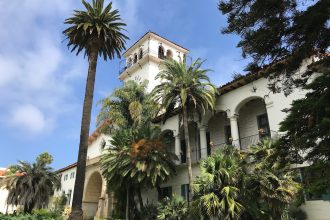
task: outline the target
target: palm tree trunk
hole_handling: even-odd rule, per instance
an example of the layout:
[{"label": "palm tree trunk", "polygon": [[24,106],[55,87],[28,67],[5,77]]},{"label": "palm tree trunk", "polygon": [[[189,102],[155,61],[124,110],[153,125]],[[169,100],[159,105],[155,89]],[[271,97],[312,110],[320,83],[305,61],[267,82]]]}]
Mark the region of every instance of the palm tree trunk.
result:
[{"label": "palm tree trunk", "polygon": [[130,194],[129,186],[127,186],[127,193],[126,197],[127,195],[126,202],[126,220],[129,220],[129,204],[130,196],[129,192]]},{"label": "palm tree trunk", "polygon": [[140,211],[142,211],[144,207],[143,202],[142,195],[141,194],[141,190],[139,187],[138,192],[138,196],[140,208]]},{"label": "palm tree trunk", "polygon": [[188,174],[189,190],[189,200],[193,199],[192,198],[193,193],[192,186],[192,172],[191,155],[191,151],[189,135],[188,124],[188,110],[187,106],[184,106],[183,109],[183,117],[184,133],[186,145],[186,153],[188,170]]},{"label": "palm tree trunk", "polygon": [[72,211],[69,217],[69,220],[83,220],[82,201],[84,190],[85,174],[86,166],[86,162],[88,143],[90,124],[93,99],[95,79],[98,54],[98,47],[92,47],[88,57],[89,59],[89,64],[87,80],[86,85],[85,96],[84,100],[81,127],[79,148],[77,164],[76,178],[75,181],[73,198],[72,205]]}]

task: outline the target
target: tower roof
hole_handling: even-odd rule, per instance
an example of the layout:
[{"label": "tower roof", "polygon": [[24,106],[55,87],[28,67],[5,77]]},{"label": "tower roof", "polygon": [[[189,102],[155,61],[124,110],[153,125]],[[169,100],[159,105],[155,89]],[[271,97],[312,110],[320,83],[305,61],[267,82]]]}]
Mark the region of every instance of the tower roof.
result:
[{"label": "tower roof", "polygon": [[123,57],[124,56],[131,52],[138,47],[138,43],[145,40],[150,36],[165,42],[178,49],[185,53],[188,53],[189,51],[189,50],[179,45],[172,41],[171,41],[166,38],[161,36],[154,32],[150,31],[148,31],[139,39],[123,53]]}]

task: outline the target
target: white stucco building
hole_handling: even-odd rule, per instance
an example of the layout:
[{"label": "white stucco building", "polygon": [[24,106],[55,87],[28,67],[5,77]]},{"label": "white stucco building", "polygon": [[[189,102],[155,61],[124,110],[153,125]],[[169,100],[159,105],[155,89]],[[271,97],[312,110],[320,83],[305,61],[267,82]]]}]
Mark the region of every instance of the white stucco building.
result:
[{"label": "white stucco building", "polygon": [[[199,175],[198,162],[209,155],[216,149],[221,147],[225,144],[231,142],[242,150],[246,149],[249,145],[257,143],[261,137],[267,136],[274,138],[278,137],[279,123],[287,116],[282,110],[289,107],[293,100],[298,99],[304,96],[304,91],[296,89],[287,97],[282,93],[272,94],[267,87],[269,81],[259,73],[250,73],[245,76],[239,78],[219,87],[220,95],[217,99],[215,113],[208,112],[202,119],[189,122],[192,152],[193,176]],[[155,77],[159,71],[161,62],[165,59],[174,59],[178,61],[184,60],[189,50],[152,32],[147,32],[124,53],[125,63],[119,74],[119,79],[125,82],[129,80],[142,81],[149,80],[147,91],[151,91],[158,82]],[[85,186],[84,201],[84,210],[87,216],[108,217],[114,201],[111,195],[106,194],[105,181],[100,173],[99,160],[102,150],[103,143],[109,143],[110,138],[101,134],[97,130],[90,136],[90,145],[88,151],[88,157]],[[161,186],[161,195],[154,189],[144,192],[143,199],[157,202],[161,197],[175,193],[187,198],[188,180],[183,129],[178,115],[173,114],[161,127],[164,132],[168,132],[173,136],[172,145],[168,147],[180,158],[177,168],[177,176]],[[307,213],[310,220],[321,220],[330,219],[330,201],[315,200],[317,201],[307,201],[303,208]],[[63,170],[62,178],[75,170],[71,167],[70,170]],[[67,191],[69,184],[70,179],[63,187]],[[304,63],[301,68],[307,68]]]}]

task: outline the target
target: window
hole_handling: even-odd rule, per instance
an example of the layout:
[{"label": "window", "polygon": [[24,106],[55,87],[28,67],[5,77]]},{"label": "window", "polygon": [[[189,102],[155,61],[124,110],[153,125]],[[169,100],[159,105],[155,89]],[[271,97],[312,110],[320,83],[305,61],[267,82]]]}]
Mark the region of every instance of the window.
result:
[{"label": "window", "polygon": [[181,163],[186,163],[186,144],[185,140],[181,140]]},{"label": "window", "polygon": [[211,148],[210,141],[211,143],[210,136],[210,132],[206,132],[207,147],[207,154],[208,156],[211,155]]},{"label": "window", "polygon": [[67,174],[65,175],[64,176],[64,181],[68,180],[68,174]]},{"label": "window", "polygon": [[158,197],[159,200],[161,200],[167,197],[170,198],[172,197],[172,188],[170,185],[169,187],[165,187],[161,188],[160,189]]},{"label": "window", "polygon": [[165,58],[164,51],[164,50],[163,46],[160,45],[158,49],[158,58],[163,59]]},{"label": "window", "polygon": [[143,55],[143,51],[142,48],[140,48],[139,53],[139,59],[142,59]]},{"label": "window", "polygon": [[225,143],[227,144],[231,144],[233,140],[231,138],[231,127],[230,125],[226,125],[224,128],[225,138]]},{"label": "window", "polygon": [[270,131],[269,127],[268,118],[267,114],[264,114],[257,116],[258,130],[260,138],[269,137],[270,137]]},{"label": "window", "polygon": [[138,57],[136,53],[134,55],[134,63],[136,63],[138,59]]},{"label": "window", "polygon": [[70,205],[71,202],[72,190],[68,190],[67,199],[67,205]]},{"label": "window", "polygon": [[74,178],[75,176],[75,172],[72,172],[70,175],[70,179]]},{"label": "window", "polygon": [[132,57],[128,58],[127,64],[127,68],[129,68],[132,64],[132,58],[130,58]]},{"label": "window", "polygon": [[188,201],[189,199],[189,184],[182,184],[181,187],[181,195],[183,198],[184,199]]}]

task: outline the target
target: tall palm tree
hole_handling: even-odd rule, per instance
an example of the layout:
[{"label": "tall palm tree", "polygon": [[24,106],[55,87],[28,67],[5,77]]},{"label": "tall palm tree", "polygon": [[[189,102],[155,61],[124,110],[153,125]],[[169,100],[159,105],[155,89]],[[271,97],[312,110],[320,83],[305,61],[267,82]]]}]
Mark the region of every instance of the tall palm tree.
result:
[{"label": "tall palm tree", "polygon": [[154,88],[153,92],[154,100],[162,105],[165,110],[165,114],[164,119],[166,119],[175,108],[179,108],[183,117],[184,135],[187,146],[186,151],[188,168],[189,188],[189,198],[192,198],[192,178],[191,155],[191,150],[189,138],[188,122],[189,118],[196,112],[200,115],[204,114],[207,109],[213,110],[215,106],[215,102],[217,91],[216,87],[211,83],[209,77],[206,75],[209,70],[200,68],[203,63],[200,59],[198,59],[190,64],[188,67],[185,62],[178,62],[174,60],[167,60],[163,62],[163,68],[156,77],[156,79],[160,79],[161,83]]},{"label": "tall palm tree", "polygon": [[202,216],[206,216],[212,219],[226,219],[230,220],[239,219],[244,209],[239,197],[240,191],[239,185],[241,180],[242,173],[242,169],[240,165],[240,156],[239,151],[232,146],[226,146],[201,162],[200,167],[201,174],[194,182],[194,196],[192,204],[194,209],[198,211]]},{"label": "tall palm tree", "polygon": [[21,161],[16,165],[12,167],[15,174],[9,176],[6,180],[2,182],[3,186],[7,188],[9,192],[7,199],[7,204],[9,205],[22,206],[24,213],[31,213],[34,208],[42,208],[47,207],[50,198],[53,194],[54,190],[60,188],[60,180],[57,175],[49,165],[49,163],[41,158],[37,157],[37,161],[31,164],[27,162]]},{"label": "tall palm tree", "polygon": [[88,58],[89,64],[84,101],[81,127],[76,179],[72,205],[72,212],[69,219],[82,219],[82,201],[85,177],[86,161],[91,113],[93,99],[96,70],[98,55],[103,56],[104,60],[116,58],[115,56],[120,57],[120,53],[125,47],[125,43],[128,38],[123,32],[125,25],[121,20],[118,10],[113,10],[111,2],[104,7],[104,0],[93,0],[91,4],[83,0],[81,1],[85,7],[85,11],[75,11],[73,16],[65,20],[65,23],[71,26],[62,32],[68,40],[68,46],[72,52],[76,51],[77,56],[82,50]]}]

